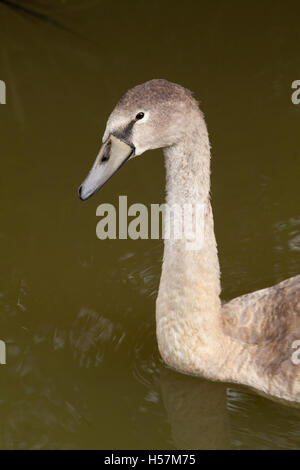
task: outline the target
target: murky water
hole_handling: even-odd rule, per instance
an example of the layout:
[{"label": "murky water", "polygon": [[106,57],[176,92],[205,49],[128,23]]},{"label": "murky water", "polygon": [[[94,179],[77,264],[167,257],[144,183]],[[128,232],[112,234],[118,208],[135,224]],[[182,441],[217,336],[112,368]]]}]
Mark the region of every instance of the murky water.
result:
[{"label": "murky water", "polygon": [[[156,344],[154,315],[163,248],[161,241],[99,241],[96,236],[96,208],[102,202],[117,203],[119,194],[128,194],[128,202],[161,203],[164,198],[164,164],[161,150],[129,163],[89,203],[81,204],[76,192],[97,152],[108,115],[118,99],[129,87],[152,78],[165,78],[191,88],[200,100],[208,122],[213,152],[212,197],[222,273],[223,298],[228,299],[249,291],[267,286],[299,273],[300,242],[299,189],[299,141],[300,107],[291,103],[291,82],[300,78],[299,35],[299,4],[267,1],[247,7],[239,2],[166,2],[140,0],[107,2],[94,0],[36,1],[18,1],[18,10],[0,2],[0,77],[7,85],[7,104],[0,106],[1,133],[0,142],[0,338],[7,342],[7,364],[0,367],[0,449],[90,448],[208,448],[259,449],[300,448],[300,414],[297,410],[277,404],[244,389],[180,375],[167,369],[160,360]],[[39,17],[27,13],[24,8],[39,12]]]}]

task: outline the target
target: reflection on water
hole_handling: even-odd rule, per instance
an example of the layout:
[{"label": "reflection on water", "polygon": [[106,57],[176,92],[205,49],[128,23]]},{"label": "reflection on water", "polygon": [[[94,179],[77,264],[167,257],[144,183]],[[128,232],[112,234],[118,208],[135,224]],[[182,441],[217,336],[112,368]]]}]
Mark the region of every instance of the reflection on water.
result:
[{"label": "reflection on water", "polygon": [[299,449],[300,443],[300,410],[285,406],[281,406],[271,401],[247,392],[236,389],[227,388],[227,407],[231,417],[231,444],[233,448],[240,449]]},{"label": "reflection on water", "polygon": [[[74,352],[74,359],[78,358],[80,366],[91,367],[89,366],[97,367],[103,361],[106,344],[114,344],[116,333],[112,338],[114,327],[111,321],[92,311],[82,309],[79,313],[70,331],[69,339],[71,348]],[[124,337],[124,332],[117,341],[117,347]],[[63,337],[62,333],[61,340]]]},{"label": "reflection on water", "polygon": [[[32,449],[55,448],[104,448],[110,445],[114,447],[145,447],[145,440],[151,440],[153,447],[186,449],[299,448],[300,424],[299,411],[282,406],[239,388],[182,375],[168,369],[161,363],[155,348],[154,324],[140,324],[135,333],[126,331],[126,326],[112,321],[89,309],[81,309],[71,322],[62,329],[43,324],[30,330],[20,323],[20,315],[8,321],[13,334],[7,336],[9,367],[1,369],[2,379],[0,410],[2,429],[0,435],[0,447],[6,449],[23,448]],[[146,426],[147,431],[143,439],[139,435]],[[122,431],[117,433],[118,425]],[[103,438],[103,427],[106,434]],[[8,305],[6,311],[9,317]]]},{"label": "reflection on water", "polygon": [[230,446],[229,435],[229,417],[226,411],[226,386],[223,384],[218,384],[191,377],[181,375],[169,370],[161,369],[161,382],[163,398],[171,428],[171,434],[173,442],[178,449],[226,449]]},{"label": "reflection on water", "polygon": [[61,0],[30,2],[30,6],[38,15],[27,13],[28,2],[16,0],[23,10],[0,3],[0,78],[7,83],[7,104],[0,107],[1,130],[0,156],[0,338],[7,343],[7,365],[0,367],[0,449],[85,448],[235,448],[300,448],[299,412],[236,387],[181,375],[169,370],[162,364],[157,350],[154,315],[163,246],[160,241],[99,241],[96,236],[96,206],[102,202],[117,203],[119,195],[128,194],[128,202],[161,203],[164,198],[164,167],[160,152],[154,152],[127,165],[96,198],[84,205],[77,199],[76,190],[98,149],[106,119],[116,101],[128,87],[153,77],[162,77],[179,82],[195,91],[207,116],[213,148],[213,177],[212,196],[223,277],[223,297],[228,298],[272,284],[299,272],[299,173],[298,136],[300,108],[290,103],[290,85],[299,69],[297,15],[293,15],[271,2],[251,7],[247,13],[232,0],[225,7],[218,3],[194,3],[183,11],[180,3],[134,0],[130,6],[118,0],[113,6],[100,1]]},{"label": "reflection on water", "polygon": [[288,247],[291,251],[300,251],[300,217],[293,217],[285,221],[280,221],[274,225],[274,237],[277,242],[277,246],[274,248],[278,250],[283,250]]}]

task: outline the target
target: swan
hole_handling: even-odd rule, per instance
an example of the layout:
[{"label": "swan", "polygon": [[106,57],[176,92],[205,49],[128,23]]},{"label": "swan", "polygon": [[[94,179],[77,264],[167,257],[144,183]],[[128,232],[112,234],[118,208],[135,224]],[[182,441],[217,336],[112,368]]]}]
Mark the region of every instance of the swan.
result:
[{"label": "swan", "polygon": [[210,146],[206,124],[197,102],[190,91],[177,84],[161,79],[155,79],[134,87],[123,96],[109,116],[103,138],[103,145],[88,175],[79,189],[79,198],[84,201],[90,197],[127,161],[152,149],[163,148],[166,171],[166,201],[170,206],[174,204],[199,203],[204,207],[204,230],[202,247],[198,250],[187,250],[185,237],[179,240],[165,239],[161,276],[156,305],[156,333],[160,354],[167,365],[182,373],[201,376],[211,380],[243,384],[271,398],[300,403],[300,361],[291,359],[300,338],[300,275],[283,281],[274,286],[241,296],[226,303],[221,303],[220,271],[210,197]]}]

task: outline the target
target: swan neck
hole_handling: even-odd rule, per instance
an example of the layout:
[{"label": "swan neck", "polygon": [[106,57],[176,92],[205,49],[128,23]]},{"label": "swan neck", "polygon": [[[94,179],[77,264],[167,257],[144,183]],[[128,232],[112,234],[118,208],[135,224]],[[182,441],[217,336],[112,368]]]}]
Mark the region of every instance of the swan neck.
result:
[{"label": "swan neck", "polygon": [[211,371],[219,366],[211,362],[215,354],[211,354],[216,345],[215,339],[221,331],[220,320],[220,273],[216,242],[214,232],[213,216],[209,198],[210,184],[210,148],[205,124],[201,120],[201,125],[178,144],[164,150],[166,170],[166,198],[168,205],[176,204],[199,203],[204,205],[203,241],[199,250],[187,250],[186,240],[183,236],[181,240],[165,240],[163,264],[156,311],[157,333],[159,348],[164,359],[170,366],[187,373],[195,374],[214,375]]},{"label": "swan neck", "polygon": [[167,203],[177,202],[180,203],[188,202],[193,203],[204,203],[209,200],[210,186],[210,146],[206,127],[200,126],[196,129],[191,129],[190,136],[188,133],[180,143],[164,149],[166,172],[166,195]]}]

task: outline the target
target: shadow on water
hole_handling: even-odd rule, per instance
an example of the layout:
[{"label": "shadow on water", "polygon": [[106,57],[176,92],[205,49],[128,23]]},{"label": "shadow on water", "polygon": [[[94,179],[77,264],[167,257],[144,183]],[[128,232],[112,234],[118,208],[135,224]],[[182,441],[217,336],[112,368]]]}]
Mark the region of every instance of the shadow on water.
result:
[{"label": "shadow on water", "polygon": [[[52,10],[54,6],[54,13],[56,13],[57,8],[53,5],[53,1],[50,5],[46,3],[42,4],[38,2],[34,2],[28,6],[28,2],[17,2],[10,0],[0,0],[0,5],[1,3],[26,18],[26,16],[51,25],[78,37],[78,38],[93,43],[88,38],[66,26],[53,18],[49,14],[39,11],[40,7]],[[91,3],[83,6],[81,1],[81,7],[86,8],[91,7]],[[60,2],[58,4],[60,8],[64,5]],[[98,3],[99,5],[99,0],[93,2],[94,4]],[[76,3],[78,9],[79,5]],[[67,5],[69,9],[70,4]]]},{"label": "shadow on water", "polygon": [[[97,151],[107,117],[116,101],[128,87],[156,76],[179,82],[195,91],[207,116],[213,148],[213,180],[212,193],[223,278],[223,297],[228,298],[274,283],[299,272],[299,161],[298,148],[299,108],[290,104],[289,85],[299,69],[297,16],[280,10],[279,3],[267,2],[246,12],[237,2],[196,4],[184,10],[172,2],[133,0],[128,17],[128,4],[118,1],[113,6],[99,1],[33,2],[14,1],[18,9],[0,2],[0,78],[7,84],[7,104],[0,107],[2,135],[0,145],[0,217],[4,222],[0,228],[0,338],[7,343],[7,365],[0,367],[0,449],[81,448],[174,448],[195,449],[300,448],[299,412],[239,388],[180,375],[162,365],[157,349],[154,314],[162,254],[162,243],[157,241],[98,241],[95,234],[97,205],[103,202],[117,203],[118,194],[127,194],[130,202],[156,203],[164,200],[164,168],[160,152],[155,152],[126,166],[95,199],[84,205],[78,201],[76,191]],[[169,19],[167,32],[164,27],[166,15]]]},{"label": "shadow on water", "polygon": [[26,6],[16,2],[8,0],[0,0],[0,2],[9,8],[15,10],[21,14],[23,14],[31,16],[42,21],[46,21],[46,22],[63,29],[64,29],[68,30],[62,25],[54,20],[50,17],[37,11],[36,10],[31,8],[27,8]]}]

